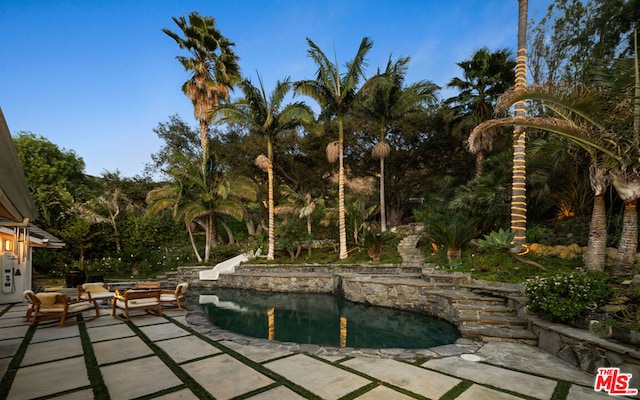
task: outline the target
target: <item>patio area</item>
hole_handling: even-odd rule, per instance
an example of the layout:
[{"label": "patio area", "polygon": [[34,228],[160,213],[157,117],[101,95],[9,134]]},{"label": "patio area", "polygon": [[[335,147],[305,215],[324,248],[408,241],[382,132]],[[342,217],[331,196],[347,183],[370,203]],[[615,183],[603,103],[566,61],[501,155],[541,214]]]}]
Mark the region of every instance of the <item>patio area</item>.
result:
[{"label": "patio area", "polygon": [[301,352],[298,347],[274,342],[249,340],[220,330],[206,322],[197,305],[189,311],[166,308],[161,316],[138,314],[125,323],[112,317],[110,309],[101,309],[102,317],[86,323],[62,327],[51,325],[30,326],[24,319],[26,304],[0,305],[0,398],[13,399],[51,398],[62,399],[129,399],[136,398],[179,399],[368,399],[460,399],[489,400],[532,398],[539,399],[604,399],[610,396],[593,391],[594,377],[581,371],[534,347],[511,343],[480,343],[462,339],[457,344],[415,351],[413,357],[402,351],[370,352],[348,349],[331,353],[314,347]]}]

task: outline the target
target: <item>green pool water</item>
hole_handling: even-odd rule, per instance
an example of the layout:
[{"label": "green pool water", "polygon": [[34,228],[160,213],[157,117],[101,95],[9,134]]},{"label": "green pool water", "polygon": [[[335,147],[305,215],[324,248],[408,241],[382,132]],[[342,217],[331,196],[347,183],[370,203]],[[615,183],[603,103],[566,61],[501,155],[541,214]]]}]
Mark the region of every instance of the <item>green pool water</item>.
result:
[{"label": "green pool water", "polygon": [[[460,336],[458,330],[448,322],[420,314],[354,303],[333,295],[319,294],[283,293],[272,293],[227,289],[217,289],[209,293],[202,293],[189,300],[201,304],[212,322],[220,328],[248,336],[304,344],[314,344],[326,346],[360,348],[425,348],[454,343]],[[341,317],[347,328],[341,330]],[[272,316],[270,325],[270,311]]]}]

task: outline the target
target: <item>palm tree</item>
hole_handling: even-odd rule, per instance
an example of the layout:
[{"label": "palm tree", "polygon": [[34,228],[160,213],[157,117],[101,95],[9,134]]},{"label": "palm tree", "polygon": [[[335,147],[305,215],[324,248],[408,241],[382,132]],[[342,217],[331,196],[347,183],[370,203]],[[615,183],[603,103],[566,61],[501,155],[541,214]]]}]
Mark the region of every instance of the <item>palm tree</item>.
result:
[{"label": "palm tree", "polygon": [[[463,71],[463,78],[455,77],[449,82],[448,87],[458,89],[460,94],[447,100],[446,103],[453,105],[452,109],[454,117],[454,132],[462,134],[467,138],[473,128],[480,123],[492,118],[494,105],[499,95],[508,90],[515,78],[515,62],[512,57],[510,50],[506,49],[497,50],[492,52],[486,47],[475,51],[471,59],[456,63]],[[476,157],[476,177],[482,173],[482,165],[487,151],[491,151],[493,147],[493,140],[498,132],[494,131],[488,131],[475,137],[475,143],[469,143],[469,148],[474,150]]]},{"label": "palm tree", "polygon": [[201,16],[196,12],[191,12],[188,23],[184,17],[171,17],[184,34],[184,38],[166,28],[162,31],[175,40],[181,49],[186,49],[193,57],[178,56],[176,57],[186,70],[192,74],[191,78],[183,84],[182,89],[185,94],[193,102],[195,119],[199,121],[201,148],[205,150],[209,137],[208,115],[210,110],[219,105],[222,100],[227,100],[229,96],[229,91],[240,79],[240,68],[238,64],[239,57],[235,54],[232,48],[235,44],[227,39],[215,26],[214,18]]},{"label": "palm tree", "polygon": [[204,262],[209,260],[211,248],[218,243],[217,220],[219,215],[228,215],[240,220],[244,219],[245,208],[242,202],[244,199],[256,201],[257,186],[247,178],[239,177],[232,178],[221,174],[216,167],[214,158],[206,151],[202,158],[194,161],[178,153],[174,164],[168,173],[173,179],[171,183],[151,191],[147,194],[148,212],[152,214],[169,207],[173,207],[175,217],[181,217],[187,226],[191,236],[190,224],[194,222],[201,226],[205,232],[205,247]]},{"label": "palm tree", "polygon": [[106,193],[81,205],[75,206],[78,212],[80,217],[92,223],[109,223],[113,229],[115,244],[117,254],[121,251],[120,233],[118,227],[118,220],[121,210],[121,202],[129,209],[133,208],[133,204],[122,191],[120,188],[115,188],[112,193]]},{"label": "palm tree", "polygon": [[261,155],[256,159],[256,165],[268,173],[268,245],[267,260],[273,260],[275,243],[274,226],[273,141],[280,132],[294,129],[304,123],[309,124],[313,121],[313,113],[307,105],[301,102],[296,102],[285,105],[283,103],[292,86],[288,78],[282,82],[278,81],[274,89],[268,97],[265,91],[261,77],[258,75],[260,87],[256,87],[248,80],[244,80],[241,85],[245,97],[234,104],[218,107],[212,114],[220,116],[222,120],[241,123],[248,127],[251,132],[264,136],[267,140],[267,156]]},{"label": "palm tree", "polygon": [[380,159],[380,228],[382,232],[386,231],[385,178],[385,159],[390,151],[390,147],[386,140],[387,134],[394,122],[400,119],[407,113],[415,110],[419,105],[436,102],[436,91],[440,88],[430,81],[421,81],[405,87],[404,83],[410,57],[403,57],[393,63],[390,56],[384,72],[379,71],[372,79],[385,78],[389,80],[385,85],[378,85],[372,89],[372,93],[369,93],[360,110],[366,118],[375,123],[379,133],[379,140],[372,150],[372,157]]},{"label": "palm tree", "polygon": [[[514,238],[514,243],[520,247],[526,243],[526,216],[527,212],[526,191],[526,160],[525,156],[526,144],[526,133],[521,126],[515,125],[513,133],[513,174],[511,208],[511,230],[515,233]],[[517,42],[518,48],[517,53],[515,75],[515,85],[516,89],[522,89],[526,87],[526,39],[528,4],[528,0],[518,0],[518,38]],[[526,105],[524,101],[520,101],[514,104],[514,118],[518,121],[522,119],[526,116]]]},{"label": "palm tree", "polygon": [[338,194],[339,200],[338,204],[339,214],[338,218],[339,230],[339,258],[344,260],[348,257],[346,237],[344,194],[345,175],[344,170],[344,118],[355,106],[360,99],[361,90],[358,86],[364,76],[365,60],[366,53],[373,47],[373,43],[369,38],[364,37],[353,60],[346,64],[347,70],[344,74],[341,74],[338,63],[331,62],[323,52],[314,42],[307,38],[309,47],[308,54],[314,61],[318,67],[316,79],[299,81],[294,84],[296,94],[307,95],[317,101],[321,109],[321,117],[328,118],[335,117],[338,125],[338,140],[331,143],[327,146],[327,155],[330,162],[339,161],[339,173],[338,178],[339,190]]},{"label": "palm tree", "polygon": [[[285,202],[276,207],[274,211],[277,214],[297,214],[301,219],[306,217],[307,233],[308,237],[312,239],[312,216],[318,205],[323,205],[323,201],[322,197],[318,198],[312,198],[311,194],[307,193],[304,195],[298,193],[287,185],[282,185],[280,188],[282,196]],[[311,257],[311,243],[309,243],[308,250],[308,256]]]},{"label": "palm tree", "polygon": [[528,99],[542,101],[546,108],[554,113],[556,117],[517,117],[501,118],[487,121],[474,128],[472,136],[483,130],[504,126],[517,125],[551,132],[579,145],[589,153],[591,158],[590,182],[595,195],[586,260],[586,268],[590,271],[604,270],[606,247],[606,217],[604,201],[604,194],[610,182],[609,174],[602,157],[617,163],[622,159],[615,152],[607,147],[607,143],[615,143],[616,139],[609,128],[602,121],[607,119],[608,108],[604,106],[607,102],[598,90],[585,88],[581,86],[574,87],[546,85],[510,90],[500,97],[496,107],[497,111],[504,111],[514,104]]}]

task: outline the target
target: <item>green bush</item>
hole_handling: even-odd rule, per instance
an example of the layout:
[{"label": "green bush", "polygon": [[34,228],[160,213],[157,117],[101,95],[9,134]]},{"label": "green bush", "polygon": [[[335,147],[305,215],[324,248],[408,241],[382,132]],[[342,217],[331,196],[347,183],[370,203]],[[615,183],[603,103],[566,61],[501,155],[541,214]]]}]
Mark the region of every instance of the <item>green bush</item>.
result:
[{"label": "green bush", "polygon": [[594,304],[606,298],[610,292],[602,275],[598,274],[573,272],[554,275],[547,277],[537,277],[525,280],[525,286],[526,292],[529,298],[528,305],[532,311],[537,312],[546,317],[556,321],[566,321],[578,315]]}]

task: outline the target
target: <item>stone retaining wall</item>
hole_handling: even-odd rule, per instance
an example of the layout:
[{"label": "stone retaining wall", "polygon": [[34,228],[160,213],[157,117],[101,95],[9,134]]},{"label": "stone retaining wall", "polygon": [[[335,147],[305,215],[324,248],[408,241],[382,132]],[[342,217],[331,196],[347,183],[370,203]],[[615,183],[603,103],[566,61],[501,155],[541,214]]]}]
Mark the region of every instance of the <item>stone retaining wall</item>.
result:
[{"label": "stone retaining wall", "polygon": [[432,285],[416,283],[406,283],[400,284],[389,282],[372,281],[365,278],[355,278],[342,276],[340,285],[341,293],[346,299],[355,302],[422,313],[443,319],[457,326],[460,324],[457,311],[452,306],[449,299],[427,290],[432,289]]},{"label": "stone retaining wall", "polygon": [[326,274],[311,274],[297,273],[273,275],[253,273],[241,273],[239,274],[221,274],[217,284],[221,287],[240,289],[247,289],[278,292],[296,292],[319,293],[334,293],[336,288],[336,275]]}]

